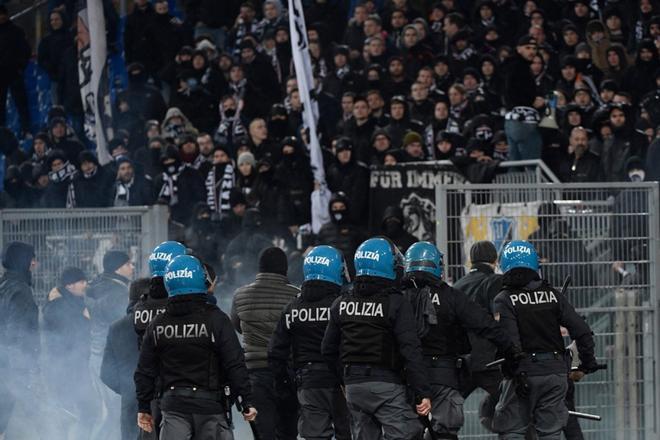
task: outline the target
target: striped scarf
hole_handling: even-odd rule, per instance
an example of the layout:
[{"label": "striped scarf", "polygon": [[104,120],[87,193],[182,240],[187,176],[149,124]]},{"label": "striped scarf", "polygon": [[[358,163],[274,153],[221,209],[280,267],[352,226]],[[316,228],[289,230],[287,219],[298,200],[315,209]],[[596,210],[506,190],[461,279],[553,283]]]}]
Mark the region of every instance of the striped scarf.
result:
[{"label": "striped scarf", "polygon": [[[234,186],[234,169],[232,164],[213,165],[207,176],[205,183],[207,191],[207,204],[211,210],[217,213],[222,217],[231,209],[229,199],[231,190]],[[220,177],[221,170],[224,171]]]}]

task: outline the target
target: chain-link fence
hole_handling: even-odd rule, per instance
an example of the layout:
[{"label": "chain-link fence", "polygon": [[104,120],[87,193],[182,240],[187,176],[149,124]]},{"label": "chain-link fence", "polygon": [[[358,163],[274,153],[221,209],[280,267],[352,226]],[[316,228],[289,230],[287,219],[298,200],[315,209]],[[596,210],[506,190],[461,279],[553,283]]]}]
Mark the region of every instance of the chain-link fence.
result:
[{"label": "chain-link fence", "polygon": [[39,267],[33,272],[33,287],[37,302],[42,303],[51,288],[55,286],[63,268],[67,266],[76,266],[84,270],[89,277],[96,276],[102,269],[103,256],[108,249],[120,249],[128,252],[136,266],[136,274],[142,274],[147,256],[154,246],[167,239],[167,210],[162,206],[128,208],[47,210],[43,209],[15,210],[0,210],[0,239],[3,246],[12,241],[19,240],[32,244],[35,248]]},{"label": "chain-link fence", "polygon": [[[658,380],[657,300],[658,274],[659,191],[656,183],[634,184],[591,184],[465,185],[450,185],[439,187],[436,193],[438,246],[446,255],[446,273],[451,281],[463,276],[467,267],[470,246],[477,240],[491,240],[499,250],[510,239],[527,239],[534,244],[540,256],[543,276],[559,288],[568,275],[573,282],[567,294],[570,301],[585,318],[595,333],[596,353],[599,363],[608,363],[608,370],[589,375],[576,386],[576,402],[579,411],[601,414],[602,422],[580,421],[587,439],[639,440],[658,438]],[[480,427],[476,409],[480,394],[468,399],[466,421],[461,438],[496,438]]]}]

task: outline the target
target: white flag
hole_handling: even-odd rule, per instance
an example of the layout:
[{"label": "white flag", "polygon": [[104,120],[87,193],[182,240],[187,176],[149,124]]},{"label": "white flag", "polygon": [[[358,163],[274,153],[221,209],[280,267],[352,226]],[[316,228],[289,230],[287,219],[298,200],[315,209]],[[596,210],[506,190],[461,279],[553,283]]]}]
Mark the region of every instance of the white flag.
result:
[{"label": "white flag", "polygon": [[112,115],[108,80],[106,34],[105,21],[102,0],[82,0],[79,5],[77,20],[78,44],[77,42],[80,93],[83,105],[85,132],[88,139],[96,143],[99,162],[102,166],[112,160],[107,148],[109,139],[112,135],[111,121]]},{"label": "white flag", "polygon": [[309,147],[311,163],[315,180],[319,185],[312,195],[312,231],[317,234],[322,225],[330,221],[328,205],[331,194],[326,185],[322,153],[316,130],[316,126],[319,115],[317,102],[312,99],[310,92],[314,87],[314,83],[305,20],[301,0],[288,0],[290,29],[293,58],[300,97],[303,104],[303,122],[305,127],[309,129]]}]

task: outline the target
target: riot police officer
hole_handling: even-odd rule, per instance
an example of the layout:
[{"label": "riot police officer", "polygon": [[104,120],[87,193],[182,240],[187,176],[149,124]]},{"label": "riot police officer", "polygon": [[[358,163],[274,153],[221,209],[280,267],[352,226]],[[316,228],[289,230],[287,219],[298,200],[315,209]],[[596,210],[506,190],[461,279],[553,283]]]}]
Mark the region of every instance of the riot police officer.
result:
[{"label": "riot police officer", "polygon": [[516,344],[520,344],[526,355],[517,366],[504,368],[505,379],[501,385],[501,396],[494,415],[493,426],[503,439],[523,439],[528,425],[532,423],[539,439],[560,439],[561,431],[569,418],[564,399],[567,391],[568,362],[560,327],[564,326],[576,343],[583,373],[591,373],[598,369],[594,354],[594,342],[591,330],[563,295],[538,275],[539,265],[538,256],[533,245],[526,241],[512,241],[505,246],[500,256],[500,265],[503,272],[503,289],[494,300],[495,317]]},{"label": "riot police officer", "polygon": [[[168,296],[164,283],[165,270],[168,263],[175,257],[186,253],[186,248],[181,243],[173,241],[166,241],[155,247],[151,253],[148,260],[148,264],[151,275],[149,282],[148,292],[140,296],[138,301],[133,309],[133,323],[135,331],[137,335],[137,342],[138,350],[141,348],[143,337],[149,323],[157,316],[165,312]],[[153,438],[157,439],[159,436],[161,416],[158,400],[156,398],[151,405],[152,412],[151,413],[154,420],[154,432]]]},{"label": "riot police officer", "polygon": [[186,248],[181,243],[174,241],[166,241],[155,247],[149,257],[148,262],[149,268],[151,275],[148,294],[142,295],[134,309],[133,316],[133,321],[135,330],[138,336],[138,348],[140,348],[145,330],[151,321],[158,315],[164,313],[167,303],[168,295],[164,283],[164,278],[166,266],[175,256],[186,254]]},{"label": "riot police officer", "polygon": [[467,298],[464,294],[446,284],[442,279],[443,255],[431,242],[417,242],[408,249],[405,256],[405,295],[413,304],[419,325],[421,316],[430,316],[423,328],[419,329],[424,359],[431,385],[433,406],[432,413],[432,428],[437,438],[458,439],[457,434],[464,422],[463,409],[463,398],[460,392],[460,371],[464,361],[461,355],[470,352],[468,330],[492,342],[509,358],[514,360],[521,357],[521,351],[513,343],[487,311]]},{"label": "riot police officer", "polygon": [[304,281],[301,287],[301,294],[286,307],[270,342],[269,351],[269,362],[277,377],[288,377],[287,364],[292,350],[300,412],[298,423],[298,430],[301,437],[307,439],[330,439],[334,436],[337,440],[351,440],[346,401],[340,389],[340,380],[336,371],[329,368],[321,353],[321,344],[329,318],[330,307],[340,294],[341,287],[347,282],[348,273],[342,253],[330,246],[322,245],[312,249],[304,259],[303,267]]},{"label": "riot police officer", "polygon": [[354,440],[391,439],[414,439],[420,434],[422,426],[408,401],[402,373],[405,367],[405,377],[417,403],[415,410],[421,416],[427,416],[431,408],[430,393],[411,306],[405,299],[398,288],[398,284],[403,274],[403,259],[398,249],[388,239],[377,237],[365,241],[357,249],[354,259],[356,278],[353,288],[339,297],[331,306],[330,319],[322,344],[322,353],[330,364],[342,369],[347,402],[351,418],[351,429]]},{"label": "riot police officer", "polygon": [[[150,411],[150,403],[157,394],[161,394],[160,403],[163,416],[160,440],[172,440],[184,438],[197,439],[214,439],[230,429],[223,406],[223,385],[227,381],[235,393],[243,400],[245,410],[244,417],[248,422],[256,419],[256,411],[250,404],[250,387],[242,349],[228,316],[213,305],[208,304],[206,280],[202,264],[193,256],[181,255],[174,258],[166,267],[164,281],[169,297],[165,313],[159,315],[147,326],[135,378],[138,406],[138,426],[150,433],[153,429],[153,421]],[[155,389],[158,382],[161,390]]]}]

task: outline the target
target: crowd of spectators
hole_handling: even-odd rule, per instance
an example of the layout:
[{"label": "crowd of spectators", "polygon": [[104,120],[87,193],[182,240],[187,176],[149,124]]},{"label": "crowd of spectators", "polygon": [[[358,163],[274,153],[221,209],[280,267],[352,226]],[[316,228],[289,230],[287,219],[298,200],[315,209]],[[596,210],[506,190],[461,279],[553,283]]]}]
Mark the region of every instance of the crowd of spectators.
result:
[{"label": "crowd of spectators", "polygon": [[[314,94],[320,110],[319,131],[328,186],[334,195],[329,207],[332,220],[314,240],[337,246],[351,254],[368,225],[369,166],[448,159],[472,183],[491,181],[501,160],[540,159],[564,182],[657,180],[660,173],[660,143],[655,139],[660,120],[660,4],[654,1],[592,0],[438,0],[362,0],[352,4],[339,0],[303,0],[314,79]],[[31,152],[21,151],[18,140],[30,126],[19,79],[31,52],[22,30],[10,21],[6,9],[0,8],[0,116],[4,119],[7,90],[12,92],[24,128],[17,138],[6,128],[0,134],[0,147],[6,156],[4,191],[0,196],[0,207],[96,207],[162,204],[169,207],[173,235],[198,251],[205,260],[219,262],[224,254],[225,269],[242,265],[239,254],[261,248],[276,235],[296,248],[300,227],[310,222],[310,194],[315,188],[302,115],[302,104],[293,68],[286,2],[278,0],[180,0],[184,20],[171,16],[167,0],[135,0],[122,34],[114,35],[109,24],[108,47],[114,51],[122,37],[129,84],[114,100],[113,137],[108,145],[113,161],[101,167],[84,134],[76,55],[74,2],[53,2],[49,16],[50,30],[34,49],[39,64],[50,76],[54,104],[41,131],[34,133]],[[531,96],[538,118],[527,126],[506,125],[507,116],[525,94]],[[392,208],[380,227],[403,242],[411,241],[402,229],[402,215]],[[533,73],[534,86],[517,83],[522,68]],[[106,19],[114,24],[116,13],[106,0]],[[533,51],[525,62],[525,51],[530,45]]]}]

